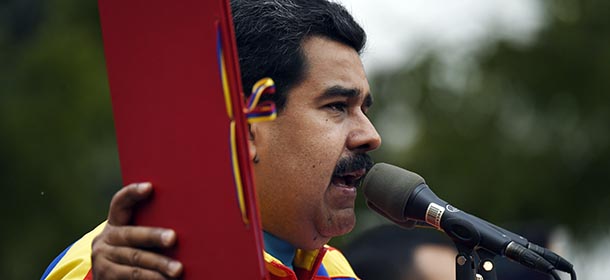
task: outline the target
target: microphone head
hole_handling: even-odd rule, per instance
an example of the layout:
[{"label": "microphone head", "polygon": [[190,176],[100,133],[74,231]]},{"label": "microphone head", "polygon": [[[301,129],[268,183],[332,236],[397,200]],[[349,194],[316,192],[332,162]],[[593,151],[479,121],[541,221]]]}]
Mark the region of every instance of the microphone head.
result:
[{"label": "microphone head", "polygon": [[425,184],[425,180],[417,174],[390,164],[382,163],[376,163],[364,178],[362,186],[364,195],[368,206],[375,211],[396,223],[408,227],[413,227],[416,222],[405,217],[405,212],[408,200],[411,195],[418,185]]}]

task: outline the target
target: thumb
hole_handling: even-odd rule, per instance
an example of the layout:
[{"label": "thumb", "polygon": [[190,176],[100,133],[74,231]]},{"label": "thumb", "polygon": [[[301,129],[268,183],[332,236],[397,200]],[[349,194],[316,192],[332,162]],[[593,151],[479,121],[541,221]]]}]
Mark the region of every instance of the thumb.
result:
[{"label": "thumb", "polygon": [[146,182],[144,183],[135,183],[124,187],[113,196],[110,206],[108,217],[108,223],[111,225],[127,225],[131,220],[135,205],[139,202],[143,201],[151,195],[153,189],[151,183]]}]

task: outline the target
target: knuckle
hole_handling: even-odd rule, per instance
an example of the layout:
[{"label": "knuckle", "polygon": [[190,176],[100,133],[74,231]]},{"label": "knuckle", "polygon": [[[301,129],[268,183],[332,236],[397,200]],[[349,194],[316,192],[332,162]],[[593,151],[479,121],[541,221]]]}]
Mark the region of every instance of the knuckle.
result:
[{"label": "knuckle", "polygon": [[170,270],[170,266],[171,260],[166,258],[161,262],[160,261],[159,265],[158,269],[164,271],[168,271]]},{"label": "knuckle", "polygon": [[141,276],[142,273],[140,269],[138,268],[133,268],[131,271],[131,279],[142,279]]},{"label": "knuckle", "polygon": [[125,227],[121,227],[114,232],[114,238],[117,243],[124,244],[133,245],[137,245],[137,231],[134,230],[134,228],[127,226],[123,226]]},{"label": "knuckle", "polygon": [[139,264],[142,257],[142,255],[140,251],[138,250],[136,250],[132,252],[130,261],[132,265],[137,265]]},{"label": "knuckle", "polygon": [[130,237],[134,235],[134,228],[130,227],[124,227],[119,231],[119,235],[125,240],[129,240]]},{"label": "knuckle", "polygon": [[131,246],[135,246],[137,247],[146,245],[142,243],[140,230],[137,229],[132,227],[124,227],[119,233],[117,237],[117,238],[121,240],[121,243],[127,244]]},{"label": "knuckle", "polygon": [[109,270],[101,268],[101,269],[94,267],[92,267],[92,269],[93,279],[98,280],[105,279],[109,279],[112,277],[109,277],[108,272],[109,274]]},{"label": "knuckle", "polygon": [[92,241],[91,245],[92,251],[95,251],[98,247],[99,249],[99,245],[100,239],[99,241],[99,236],[95,237]]},{"label": "knuckle", "polygon": [[92,243],[91,249],[92,249],[91,253],[92,255],[92,259],[96,256],[103,253],[104,249],[103,242],[98,239],[100,237],[96,237]]},{"label": "knuckle", "polygon": [[105,232],[103,236],[100,236],[100,243],[102,244],[106,243],[107,244],[120,244],[121,234],[121,230],[118,229],[114,227],[107,229],[109,230]]},{"label": "knuckle", "polygon": [[102,250],[99,246],[93,246],[92,248],[91,257],[92,261],[95,261],[97,256],[101,254]]},{"label": "knuckle", "polygon": [[120,201],[127,199],[129,200],[131,195],[137,188],[137,184],[130,184],[125,187],[121,188],[116,192],[114,194],[111,200],[111,206],[120,203]]},{"label": "knuckle", "polygon": [[120,200],[121,196],[122,196],[124,191],[126,188],[122,188],[122,189],[114,193],[114,194],[111,200],[111,205],[116,204],[117,201]]}]

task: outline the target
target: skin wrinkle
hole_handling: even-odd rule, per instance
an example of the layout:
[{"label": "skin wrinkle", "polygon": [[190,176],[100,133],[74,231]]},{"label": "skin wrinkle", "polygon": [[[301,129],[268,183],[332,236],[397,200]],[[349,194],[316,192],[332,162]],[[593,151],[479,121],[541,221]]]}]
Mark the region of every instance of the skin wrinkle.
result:
[{"label": "skin wrinkle", "polygon": [[[252,124],[253,137],[251,154],[258,154],[262,160],[254,166],[263,227],[267,231],[302,249],[318,249],[332,238],[350,232],[355,223],[354,203],[355,190],[346,186],[341,187],[332,182],[333,174],[344,175],[370,167],[373,163],[365,153],[378,147],[381,139],[365,114],[370,102],[369,86],[357,51],[347,45],[321,37],[311,37],[302,44],[308,66],[302,82],[293,86],[285,108],[274,122]],[[331,88],[347,89],[352,94],[334,94],[321,98]]]},{"label": "skin wrinkle", "polygon": [[[344,7],[329,0],[230,0],[244,96],[248,96],[253,85],[263,77],[272,77],[276,85],[276,93],[271,95],[279,114],[275,121],[255,123],[250,126],[252,136],[248,144],[250,160],[259,154],[260,162],[253,165],[256,190],[263,229],[298,248],[308,250],[321,248],[332,237],[349,233],[355,224],[354,204],[357,190],[352,184],[365,171],[359,170],[338,178],[331,178],[340,160],[376,149],[381,143],[380,137],[366,115],[370,96],[369,86],[359,55],[366,42],[366,33]],[[151,184],[145,184],[136,189],[133,184],[118,191],[111,202],[107,223],[101,233],[93,239],[91,259],[94,279],[125,279],[130,277],[129,255],[132,250],[141,250],[140,264],[132,268],[139,270],[141,278],[149,279],[176,278],[181,276],[184,268],[179,261],[168,263],[169,258],[160,253],[176,245],[177,237],[175,230],[160,229],[169,232],[171,243],[166,243],[158,232],[148,227],[136,226],[132,230],[129,221],[136,203],[150,198],[153,190]],[[358,91],[353,97],[337,96],[316,101],[315,98],[334,86]],[[357,165],[349,162],[347,170]]]}]

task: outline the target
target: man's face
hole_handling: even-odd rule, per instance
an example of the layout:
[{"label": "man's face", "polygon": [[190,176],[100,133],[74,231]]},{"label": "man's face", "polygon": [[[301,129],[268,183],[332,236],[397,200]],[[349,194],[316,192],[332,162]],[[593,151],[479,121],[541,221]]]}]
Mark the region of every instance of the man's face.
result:
[{"label": "man's face", "polygon": [[[338,42],[319,37],[312,37],[303,42],[307,68],[304,80],[289,92],[285,108],[274,121],[252,124],[251,154],[257,154],[261,162],[254,165],[257,191],[263,226],[265,230],[303,249],[319,248],[331,238],[351,231],[355,223],[354,206],[357,180],[366,173],[363,154],[380,146],[380,137],[365,114],[371,104],[368,82],[358,54],[354,49]],[[348,164],[341,172],[335,170],[339,162]]]}]

